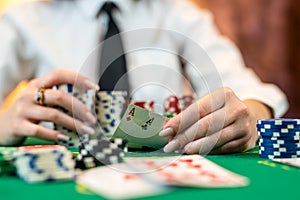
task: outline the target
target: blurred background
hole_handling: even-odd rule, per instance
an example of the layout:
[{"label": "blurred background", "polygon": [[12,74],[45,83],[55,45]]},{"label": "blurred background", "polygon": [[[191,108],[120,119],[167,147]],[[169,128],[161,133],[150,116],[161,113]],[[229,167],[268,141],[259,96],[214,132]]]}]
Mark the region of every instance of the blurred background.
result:
[{"label": "blurred background", "polygon": [[[290,109],[284,117],[299,118],[300,114],[300,89],[297,88],[300,81],[300,0],[192,0],[201,7],[209,9],[214,15],[215,21],[221,32],[235,42],[240,49],[244,57],[247,66],[253,68],[263,81],[277,84],[287,95],[290,103]],[[31,0],[0,0],[0,13],[9,5]]]}]

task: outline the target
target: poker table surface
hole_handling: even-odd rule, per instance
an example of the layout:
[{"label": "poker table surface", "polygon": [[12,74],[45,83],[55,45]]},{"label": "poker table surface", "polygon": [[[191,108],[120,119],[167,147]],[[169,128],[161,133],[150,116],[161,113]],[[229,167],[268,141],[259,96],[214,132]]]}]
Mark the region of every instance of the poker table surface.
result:
[{"label": "poker table surface", "polygon": [[[174,200],[193,199],[220,199],[224,200],[259,199],[300,199],[300,169],[294,167],[276,163],[270,160],[259,158],[257,147],[255,149],[245,153],[224,155],[212,155],[204,156],[208,159],[225,168],[249,178],[251,183],[248,186],[239,188],[220,188],[214,189],[182,187],[175,187],[166,193],[154,196],[139,198],[142,199],[170,199]],[[0,200],[22,200],[26,199],[35,200],[78,200],[82,199],[87,200],[94,200],[105,199],[102,197],[92,193],[81,187],[73,181],[61,182],[49,182],[29,184],[25,182],[16,176],[8,175],[0,176]],[[128,157],[141,156],[168,156],[168,154],[151,152],[129,152]],[[48,142],[35,139],[28,139],[24,145],[43,144],[48,144]]]}]

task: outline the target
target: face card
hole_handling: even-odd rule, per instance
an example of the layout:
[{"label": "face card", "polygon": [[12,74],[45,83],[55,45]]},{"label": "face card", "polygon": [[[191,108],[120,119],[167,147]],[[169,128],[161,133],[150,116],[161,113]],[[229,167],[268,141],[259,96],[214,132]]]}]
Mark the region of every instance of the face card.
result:
[{"label": "face card", "polygon": [[232,187],[240,187],[248,185],[249,181],[248,178],[241,176],[223,168],[203,157],[199,155],[188,155],[186,156],[160,157],[161,158],[126,158],[125,161],[126,163],[140,172],[145,174],[148,178],[153,180],[163,185],[187,186],[194,187],[209,188]]},{"label": "face card", "polygon": [[122,118],[120,123],[116,131],[113,136],[113,138],[122,138],[128,140],[128,147],[140,148],[144,146],[145,147],[149,147],[157,149],[161,148],[168,143],[169,138],[165,137],[162,137],[158,135],[162,129],[167,119],[166,117],[142,108],[136,105],[130,104]]},{"label": "face card", "polygon": [[122,163],[111,166],[107,166],[95,168],[84,172],[78,176],[76,181],[77,183],[86,187],[92,191],[102,196],[106,197],[110,199],[128,199],[141,197],[153,195],[164,192],[164,188],[160,187],[141,178],[138,174],[130,173],[130,170],[126,164]]}]

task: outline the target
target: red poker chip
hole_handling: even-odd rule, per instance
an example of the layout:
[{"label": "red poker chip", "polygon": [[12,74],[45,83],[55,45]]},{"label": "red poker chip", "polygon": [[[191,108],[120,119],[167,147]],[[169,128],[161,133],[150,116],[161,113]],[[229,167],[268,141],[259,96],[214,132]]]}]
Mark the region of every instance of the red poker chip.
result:
[{"label": "red poker chip", "polygon": [[179,100],[179,105],[181,110],[184,110],[192,104],[193,104],[194,100],[194,99],[193,95],[186,95],[182,96]]},{"label": "red poker chip", "polygon": [[136,101],[132,102],[133,104],[142,108],[146,109],[150,111],[154,111],[154,101],[150,100],[148,101]]},{"label": "red poker chip", "polygon": [[181,110],[179,106],[179,98],[176,96],[174,95],[170,95],[172,96],[167,97],[164,104],[164,112],[168,114],[178,114],[182,111]]}]

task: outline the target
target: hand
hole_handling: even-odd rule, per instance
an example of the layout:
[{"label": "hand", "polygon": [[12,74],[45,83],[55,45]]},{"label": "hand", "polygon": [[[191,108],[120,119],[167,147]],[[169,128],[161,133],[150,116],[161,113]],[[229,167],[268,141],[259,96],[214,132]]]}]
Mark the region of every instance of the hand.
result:
[{"label": "hand", "polygon": [[193,104],[184,111],[167,122],[160,134],[162,136],[171,136],[171,139],[164,149],[165,152],[173,152],[177,150],[181,150],[188,154],[219,154],[241,152],[248,150],[254,147],[258,138],[256,127],[256,123],[258,119],[267,118],[271,118],[271,113],[269,108],[260,102],[253,100],[241,101],[230,88],[221,88],[199,100]]},{"label": "hand", "polygon": [[[76,86],[85,89],[98,89],[98,86],[93,83],[87,78],[72,72],[60,70],[56,70],[40,78],[33,79],[24,90],[20,92],[13,104],[6,108],[0,108],[0,144],[5,145],[12,145],[19,144],[28,136],[37,137],[43,139],[54,141],[62,140],[67,141],[69,137],[57,131],[48,129],[37,124],[42,121],[52,122],[72,130],[76,130],[76,126],[78,132],[81,132],[93,134],[93,130],[84,123],[96,123],[96,119],[84,104],[76,98],[71,95],[58,90],[52,90],[53,86],[63,84],[74,84],[76,80]],[[62,107],[72,112],[72,107],[78,108],[75,118],[73,118],[55,108],[53,108],[58,106]],[[44,106],[37,103],[37,92],[40,87],[46,89],[44,93]]]}]

